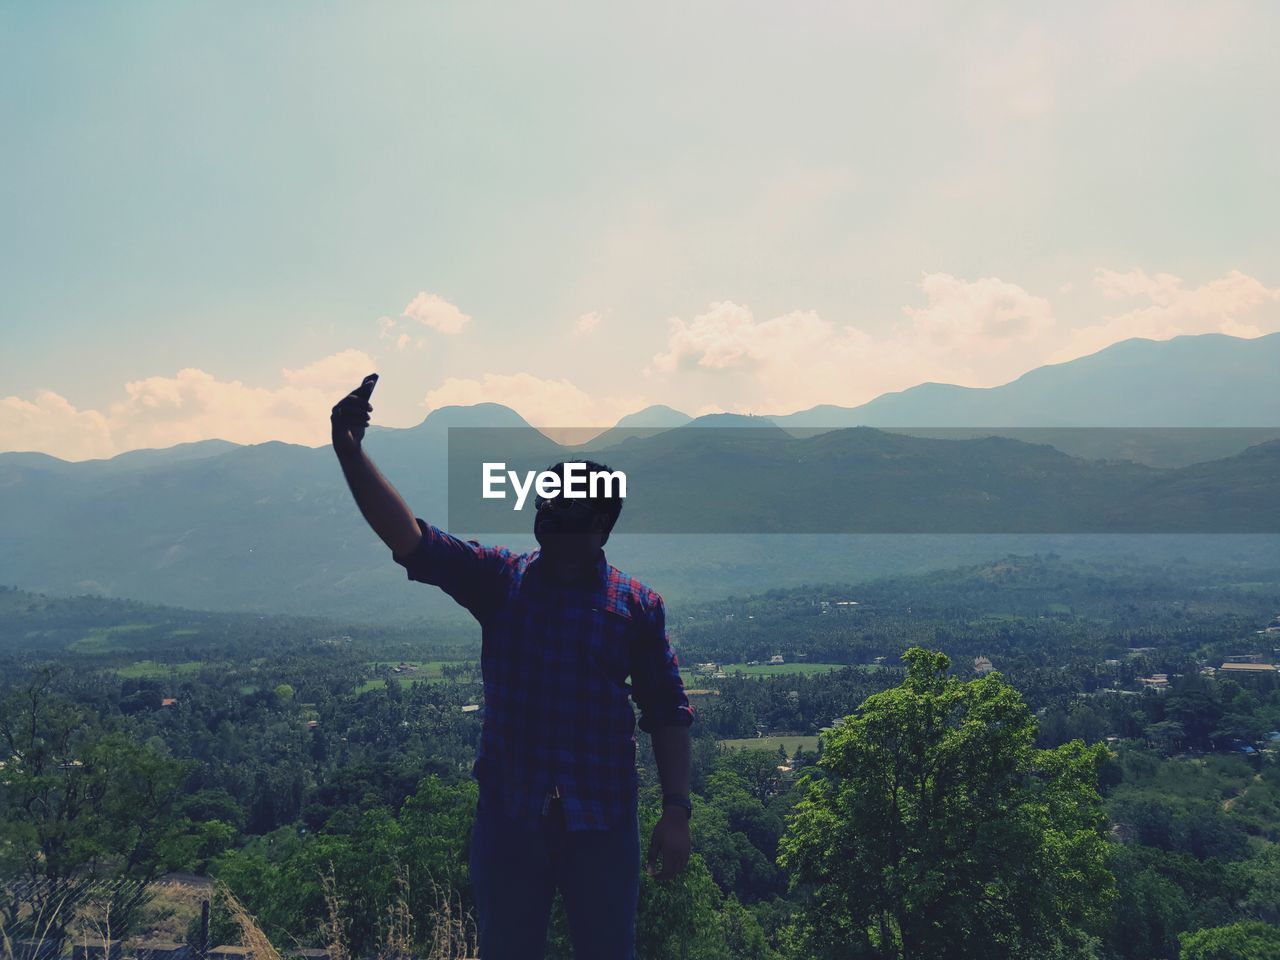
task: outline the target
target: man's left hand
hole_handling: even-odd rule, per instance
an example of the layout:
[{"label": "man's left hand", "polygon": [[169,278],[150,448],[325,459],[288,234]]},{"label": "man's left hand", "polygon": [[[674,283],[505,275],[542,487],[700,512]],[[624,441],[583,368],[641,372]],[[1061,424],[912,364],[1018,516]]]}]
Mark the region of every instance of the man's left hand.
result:
[{"label": "man's left hand", "polygon": [[[646,872],[660,881],[673,879],[687,865],[691,850],[691,843],[688,814],[682,808],[666,808],[654,828],[648,853]],[[660,856],[661,871],[656,868]]]}]

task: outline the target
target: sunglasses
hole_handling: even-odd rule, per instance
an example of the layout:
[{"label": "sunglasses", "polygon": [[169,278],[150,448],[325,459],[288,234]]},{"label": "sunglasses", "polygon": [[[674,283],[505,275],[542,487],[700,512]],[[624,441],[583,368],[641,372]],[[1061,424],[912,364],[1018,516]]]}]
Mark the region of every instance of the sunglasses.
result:
[{"label": "sunglasses", "polygon": [[595,513],[596,509],[589,499],[579,498],[569,498],[561,496],[546,498],[535,494],[535,511],[539,512],[547,508],[556,513],[564,514],[581,513]]}]

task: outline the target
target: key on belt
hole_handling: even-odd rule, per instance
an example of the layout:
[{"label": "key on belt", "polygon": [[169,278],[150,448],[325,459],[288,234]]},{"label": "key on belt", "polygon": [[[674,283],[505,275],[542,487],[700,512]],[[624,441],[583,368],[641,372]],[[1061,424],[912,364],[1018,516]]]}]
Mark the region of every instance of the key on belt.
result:
[{"label": "key on belt", "polygon": [[548,813],[551,801],[554,799],[560,800],[561,796],[558,785],[553,785],[552,790],[547,792],[544,796],[544,800],[541,811],[544,816]]}]

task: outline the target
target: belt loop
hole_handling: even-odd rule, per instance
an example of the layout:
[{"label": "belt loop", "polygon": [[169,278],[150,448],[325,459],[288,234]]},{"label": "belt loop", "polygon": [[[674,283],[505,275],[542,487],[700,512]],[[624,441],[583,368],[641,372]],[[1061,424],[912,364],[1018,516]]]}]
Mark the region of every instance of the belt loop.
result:
[{"label": "belt loop", "polygon": [[557,783],[551,789],[545,793],[541,812],[544,817],[550,812],[550,808],[553,800],[558,802],[563,800]]}]

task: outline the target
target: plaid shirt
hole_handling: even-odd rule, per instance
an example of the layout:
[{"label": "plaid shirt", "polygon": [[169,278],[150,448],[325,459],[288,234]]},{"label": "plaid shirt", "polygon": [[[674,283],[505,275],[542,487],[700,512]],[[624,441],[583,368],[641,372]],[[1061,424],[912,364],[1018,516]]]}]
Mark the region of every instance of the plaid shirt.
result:
[{"label": "plaid shirt", "polygon": [[666,632],[664,605],[658,593],[606,563],[602,550],[592,575],[581,583],[556,583],[539,564],[540,550],[522,554],[461,539],[418,519],[423,541],[411,555],[392,558],[406,568],[409,579],[438,586],[474,615],[482,627],[482,667],[485,709],[481,739],[473,772],[483,789],[499,790],[507,816],[532,823],[541,815],[548,792],[558,786],[568,830],[607,829],[636,808],[636,720],[628,694],[640,709],[639,727],[649,733],[662,726],[692,724],[693,716]]}]

